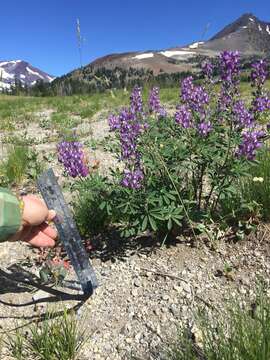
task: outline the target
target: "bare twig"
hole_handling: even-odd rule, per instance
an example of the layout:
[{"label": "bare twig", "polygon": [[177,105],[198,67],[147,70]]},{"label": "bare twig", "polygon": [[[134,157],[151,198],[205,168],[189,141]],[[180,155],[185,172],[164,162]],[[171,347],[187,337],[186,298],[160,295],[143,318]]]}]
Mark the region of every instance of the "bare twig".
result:
[{"label": "bare twig", "polygon": [[179,280],[189,284],[189,282],[183,278],[178,276],[166,273],[145,268],[142,268],[140,269],[146,272],[150,272],[155,274],[159,276],[172,278],[173,279]]}]

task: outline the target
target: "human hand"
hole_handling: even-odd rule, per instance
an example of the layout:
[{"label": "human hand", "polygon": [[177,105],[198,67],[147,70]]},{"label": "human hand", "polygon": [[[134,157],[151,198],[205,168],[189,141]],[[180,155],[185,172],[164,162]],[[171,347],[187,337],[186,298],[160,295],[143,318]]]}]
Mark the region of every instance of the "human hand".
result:
[{"label": "human hand", "polygon": [[28,195],[23,197],[24,206],[22,218],[22,225],[18,232],[9,240],[13,241],[20,240],[25,241],[32,245],[36,247],[52,247],[55,245],[55,241],[57,237],[57,233],[55,229],[49,226],[47,222],[52,220],[56,215],[55,210],[49,210],[43,201],[37,197],[33,195]]}]

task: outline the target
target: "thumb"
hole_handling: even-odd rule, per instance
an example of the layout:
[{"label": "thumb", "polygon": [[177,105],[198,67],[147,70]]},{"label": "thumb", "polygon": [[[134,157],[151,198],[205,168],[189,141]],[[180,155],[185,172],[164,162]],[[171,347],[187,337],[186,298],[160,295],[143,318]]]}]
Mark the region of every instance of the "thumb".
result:
[{"label": "thumb", "polygon": [[56,216],[56,214],[55,210],[49,210],[48,213],[46,220],[49,221],[53,220]]}]

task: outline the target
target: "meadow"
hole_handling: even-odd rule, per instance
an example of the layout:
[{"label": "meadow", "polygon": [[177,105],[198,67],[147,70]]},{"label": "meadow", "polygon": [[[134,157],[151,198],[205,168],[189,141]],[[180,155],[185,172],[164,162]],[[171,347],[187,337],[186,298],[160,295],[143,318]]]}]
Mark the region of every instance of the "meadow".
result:
[{"label": "meadow", "polygon": [[[238,82],[239,72],[237,54],[225,53],[221,59],[221,81],[213,82],[209,63],[204,66],[205,80],[195,83],[189,78],[183,81],[180,88],[150,89],[136,87],[131,91],[119,90],[88,96],[52,97],[29,97],[0,95],[0,119],[1,141],[0,185],[19,191],[36,192],[35,183],[39,174],[49,166],[53,167],[71,207],[88,251],[97,269],[103,287],[85,304],[84,321],[82,326],[76,310],[66,311],[64,305],[60,304],[60,317],[56,316],[58,309],[40,308],[33,324],[25,323],[2,340],[3,353],[19,360],[27,356],[34,359],[51,360],[89,359],[111,359],[232,360],[236,359],[265,360],[270,357],[269,304],[269,270],[268,260],[270,204],[269,105],[263,102],[270,90],[270,80],[266,80],[265,63],[259,63],[252,68],[251,82]],[[62,261],[67,261],[60,245],[53,251],[29,255],[27,269],[43,271],[43,278],[56,288],[61,284],[55,282],[55,263],[59,267]],[[96,316],[99,327],[91,329]],[[28,319],[34,310],[29,307]],[[27,290],[24,297],[29,301]]]},{"label": "meadow", "polygon": [[[130,95],[129,91],[119,90],[114,90],[94,95],[77,95],[61,97],[41,97],[19,96],[0,95],[0,114],[1,124],[0,122],[1,131],[10,131],[15,130],[16,126],[21,123],[26,125],[37,120],[35,113],[50,109],[56,112],[59,120],[62,116],[63,122],[69,116],[76,115],[83,119],[90,119],[98,112],[102,110],[112,111],[128,104]],[[160,89],[160,99],[162,103],[169,105],[175,105],[179,97],[179,87],[172,87],[170,88],[164,88]],[[247,82],[242,82],[240,86],[241,95],[245,98],[249,98],[251,94],[251,88]],[[142,95],[145,103],[147,100],[149,89],[144,88]],[[270,82],[268,79],[265,85],[266,89],[270,89]]]}]

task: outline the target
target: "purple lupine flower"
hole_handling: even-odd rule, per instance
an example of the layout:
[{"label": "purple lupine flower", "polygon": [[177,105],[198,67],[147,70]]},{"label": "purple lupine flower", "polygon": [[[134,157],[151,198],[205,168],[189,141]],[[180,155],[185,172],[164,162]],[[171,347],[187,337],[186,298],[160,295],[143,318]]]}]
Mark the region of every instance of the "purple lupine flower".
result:
[{"label": "purple lupine flower", "polygon": [[201,136],[205,137],[211,132],[213,128],[211,122],[209,121],[203,121],[198,124],[198,131]]},{"label": "purple lupine flower", "polygon": [[120,124],[119,117],[118,115],[110,114],[109,119],[108,117],[108,122],[110,129],[110,131],[114,131],[119,129],[120,128]]},{"label": "purple lupine flower", "polygon": [[233,108],[233,111],[235,116],[235,120],[237,126],[242,128],[247,127],[251,127],[254,123],[254,119],[252,115],[247,109],[245,106],[244,102],[241,100],[240,100],[236,102]]},{"label": "purple lupine flower", "polygon": [[69,142],[63,141],[57,145],[58,154],[58,158],[59,162],[63,164],[65,169],[70,176],[75,177],[79,176],[86,177],[89,173],[89,169],[86,164],[85,157],[83,150],[83,145],[79,142],[73,141]]},{"label": "purple lupine flower", "polygon": [[262,86],[265,82],[268,74],[267,69],[267,64],[265,60],[261,60],[251,65],[252,69],[251,74],[251,78],[253,85],[258,86]]},{"label": "purple lupine flower", "polygon": [[231,95],[229,93],[228,95],[227,89],[225,89],[222,87],[220,95],[218,101],[218,110],[222,112],[223,112],[228,110],[232,104],[233,99]]},{"label": "purple lupine flower", "polygon": [[143,104],[141,91],[141,87],[137,86],[136,85],[133,89],[133,90],[130,97],[130,111],[135,114],[144,112],[143,111]]},{"label": "purple lupine flower", "polygon": [[220,94],[218,101],[218,110],[222,112],[228,111],[232,106],[235,95],[238,95],[239,91],[237,85],[239,84],[240,66],[240,56],[238,51],[224,51],[220,53],[219,58],[220,72],[220,76],[222,80],[222,84]]},{"label": "purple lupine flower", "polygon": [[213,67],[212,63],[208,61],[204,61],[201,66],[203,74],[209,79],[211,79],[213,74]]},{"label": "purple lupine flower", "polygon": [[133,160],[138,158],[137,147],[136,143],[138,135],[141,133],[142,127],[140,123],[137,119],[134,113],[126,109],[122,109],[119,115],[120,131],[121,154],[121,160]]},{"label": "purple lupine flower", "polygon": [[262,139],[265,135],[265,132],[264,132],[260,130],[255,130],[251,131],[246,131],[242,133],[242,141],[238,148],[235,154],[239,157],[245,157],[249,160],[254,160],[256,156],[256,150],[262,147],[263,144]]},{"label": "purple lupine flower", "polygon": [[192,93],[194,89],[193,78],[192,76],[187,76],[189,77],[184,78],[181,83],[181,92],[180,99],[181,97],[183,101],[189,101],[192,95]]},{"label": "purple lupine flower", "polygon": [[202,86],[197,86],[194,88],[194,92],[192,98],[190,102],[190,105],[192,109],[201,113],[205,112],[204,111],[204,105],[208,104],[209,102],[209,98],[208,94]]},{"label": "purple lupine flower", "polygon": [[181,96],[182,100],[188,104],[192,110],[202,113],[204,113],[204,106],[209,103],[209,98],[208,94],[204,88],[205,87],[199,86],[195,86],[193,83],[193,77],[189,76],[182,81],[181,86]]},{"label": "purple lupine flower", "polygon": [[154,87],[151,91],[149,96],[148,105],[150,113],[154,113],[158,115],[159,118],[162,118],[167,116],[167,112],[164,107],[160,104],[159,89],[158,87]]},{"label": "purple lupine flower", "polygon": [[269,110],[270,110],[270,98],[267,97],[269,96],[262,96],[253,100],[252,105],[253,111],[258,112],[263,112]]},{"label": "purple lupine flower", "polygon": [[160,106],[159,89],[158,87],[154,87],[151,91],[150,93],[148,103],[150,113],[151,112],[157,113],[159,111],[161,104]]},{"label": "purple lupine flower", "polygon": [[177,110],[175,114],[175,121],[180,125],[185,128],[190,128],[193,126],[192,119],[192,114],[188,107],[185,105],[180,105]]},{"label": "purple lupine flower", "polygon": [[140,134],[147,129],[147,123],[141,123],[135,113],[127,109],[122,109],[119,115],[119,121],[120,127],[119,131],[121,148],[121,159],[125,164],[125,168],[123,176],[121,183],[123,186],[135,189],[139,189],[141,187],[141,183],[143,179],[143,173],[141,169],[141,155],[139,152],[137,147]]},{"label": "purple lupine flower", "polygon": [[158,110],[158,116],[159,118],[163,118],[167,116],[167,112],[165,108],[162,106],[160,106]]},{"label": "purple lupine flower", "polygon": [[228,50],[221,52],[219,56],[221,73],[221,79],[226,82],[229,83],[235,83],[238,79],[238,77],[240,73],[240,55],[238,51],[226,51]]},{"label": "purple lupine flower", "polygon": [[125,187],[133,189],[140,189],[142,186],[142,182],[144,178],[144,175],[142,170],[139,167],[134,170],[125,169],[124,171],[123,178],[121,182],[121,184]]}]

